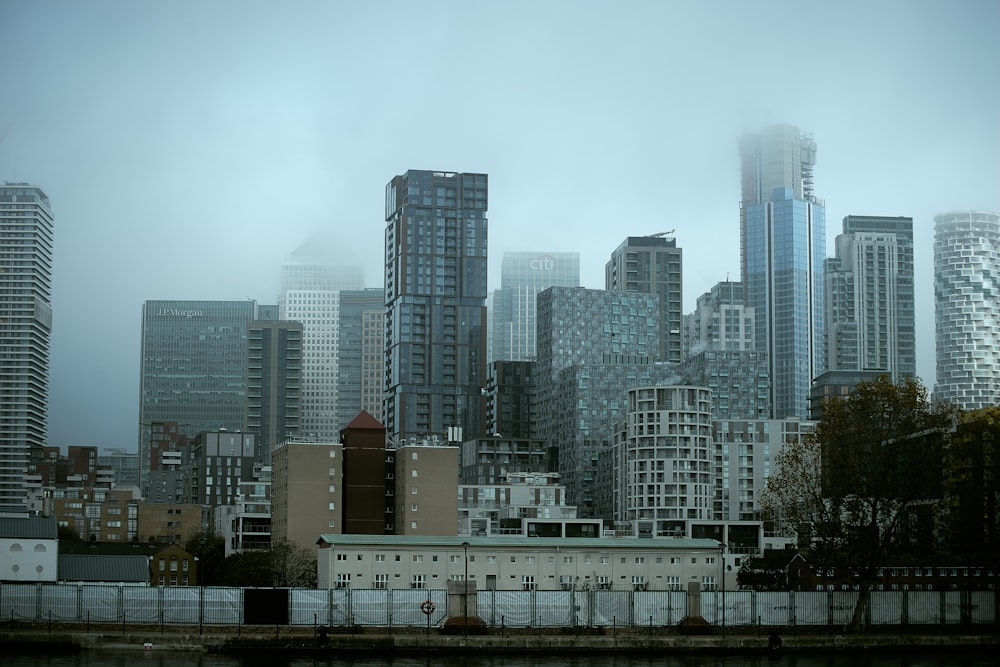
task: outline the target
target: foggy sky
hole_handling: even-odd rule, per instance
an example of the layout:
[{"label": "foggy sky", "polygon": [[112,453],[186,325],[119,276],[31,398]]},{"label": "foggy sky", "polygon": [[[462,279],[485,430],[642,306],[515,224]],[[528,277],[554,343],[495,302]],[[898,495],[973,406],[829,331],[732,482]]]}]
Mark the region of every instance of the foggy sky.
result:
[{"label": "foggy sky", "polygon": [[721,279],[739,280],[739,135],[784,122],[814,133],[818,148],[814,190],[827,204],[828,256],[845,215],[910,216],[914,218],[918,372],[930,390],[934,381],[932,261],[933,215],[953,209],[1000,210],[1000,4],[992,0],[810,3],[788,2],[284,2],[92,2],[4,0],[0,5],[0,179],[38,184],[51,197],[56,235],[49,444],[134,448],[137,434],[141,302],[150,299],[246,299],[275,303],[282,259],[316,231],[337,235],[345,255],[365,264],[368,286],[382,285],[385,183],[408,168],[489,173],[490,287],[497,287],[503,251],[580,251],[584,286],[603,289],[603,263],[625,237],[673,230],[684,253],[684,313],[693,311],[696,297]]}]

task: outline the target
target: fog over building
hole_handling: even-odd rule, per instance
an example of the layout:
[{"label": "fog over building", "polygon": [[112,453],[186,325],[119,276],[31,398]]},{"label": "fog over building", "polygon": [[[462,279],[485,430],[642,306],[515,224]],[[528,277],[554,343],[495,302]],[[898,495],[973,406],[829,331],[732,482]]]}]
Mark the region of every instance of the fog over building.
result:
[{"label": "fog over building", "polygon": [[501,264],[500,288],[494,291],[492,297],[491,328],[491,361],[527,361],[536,359],[536,348],[537,296],[540,291],[552,286],[575,287],[580,285],[580,253],[552,252],[505,252]]},{"label": "fog over building", "polygon": [[744,136],[739,143],[742,182],[740,211],[741,269],[747,304],[755,309],[757,350],[768,355],[773,417],[807,416],[811,380],[824,370],[823,350],[824,316],[825,205],[813,192],[813,170],[816,160],[816,143],[811,136],[792,126],[778,125],[765,128],[758,134]]},{"label": "fog over building", "polygon": [[362,290],[364,286],[364,272],[362,267],[341,258],[333,242],[316,237],[307,241],[285,258],[281,268],[280,318],[284,320],[300,322],[303,326],[302,411],[300,431],[304,436],[335,440],[339,431],[346,423],[338,424],[338,372],[340,360],[340,294],[342,290]]}]

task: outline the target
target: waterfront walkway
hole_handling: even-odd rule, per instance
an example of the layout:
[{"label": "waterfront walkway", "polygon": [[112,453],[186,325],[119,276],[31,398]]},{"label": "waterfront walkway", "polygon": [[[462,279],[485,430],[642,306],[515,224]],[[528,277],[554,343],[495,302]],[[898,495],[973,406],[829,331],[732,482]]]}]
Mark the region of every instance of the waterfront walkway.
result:
[{"label": "waterfront walkway", "polygon": [[217,627],[153,628],[130,627],[72,628],[34,624],[0,629],[0,647],[44,646],[49,649],[220,652],[230,653],[297,652],[310,654],[357,653],[399,654],[484,652],[521,654],[568,653],[688,653],[699,652],[740,653],[794,653],[821,652],[980,649],[986,647],[1000,648],[1000,635],[994,627],[991,632],[961,633],[950,630],[946,633],[885,632],[873,633],[837,633],[829,631],[796,632],[770,636],[767,632],[712,629],[708,635],[685,635],[672,628],[656,627],[643,630],[637,628],[578,632],[571,628],[542,631],[526,629],[500,631],[494,628],[481,635],[443,634],[435,627],[428,632],[408,627],[392,632],[375,628],[351,631],[296,626],[221,628]]}]

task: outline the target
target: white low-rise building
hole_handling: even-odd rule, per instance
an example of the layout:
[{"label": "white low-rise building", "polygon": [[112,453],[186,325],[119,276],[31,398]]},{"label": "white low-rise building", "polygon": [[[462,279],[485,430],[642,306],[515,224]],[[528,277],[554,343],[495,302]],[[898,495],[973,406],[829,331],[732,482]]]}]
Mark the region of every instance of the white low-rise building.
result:
[{"label": "white low-rise building", "polygon": [[687,590],[693,581],[703,590],[715,590],[721,578],[720,544],[716,540],[681,538],[541,538],[517,536],[415,536],[322,534],[318,541],[318,588],[395,589],[445,589],[448,581],[474,580],[479,590],[577,590],[600,589],[625,590]]},{"label": "white low-rise building", "polygon": [[0,517],[0,581],[11,582],[57,582],[58,546],[58,531],[55,517],[18,516],[16,517]]}]

